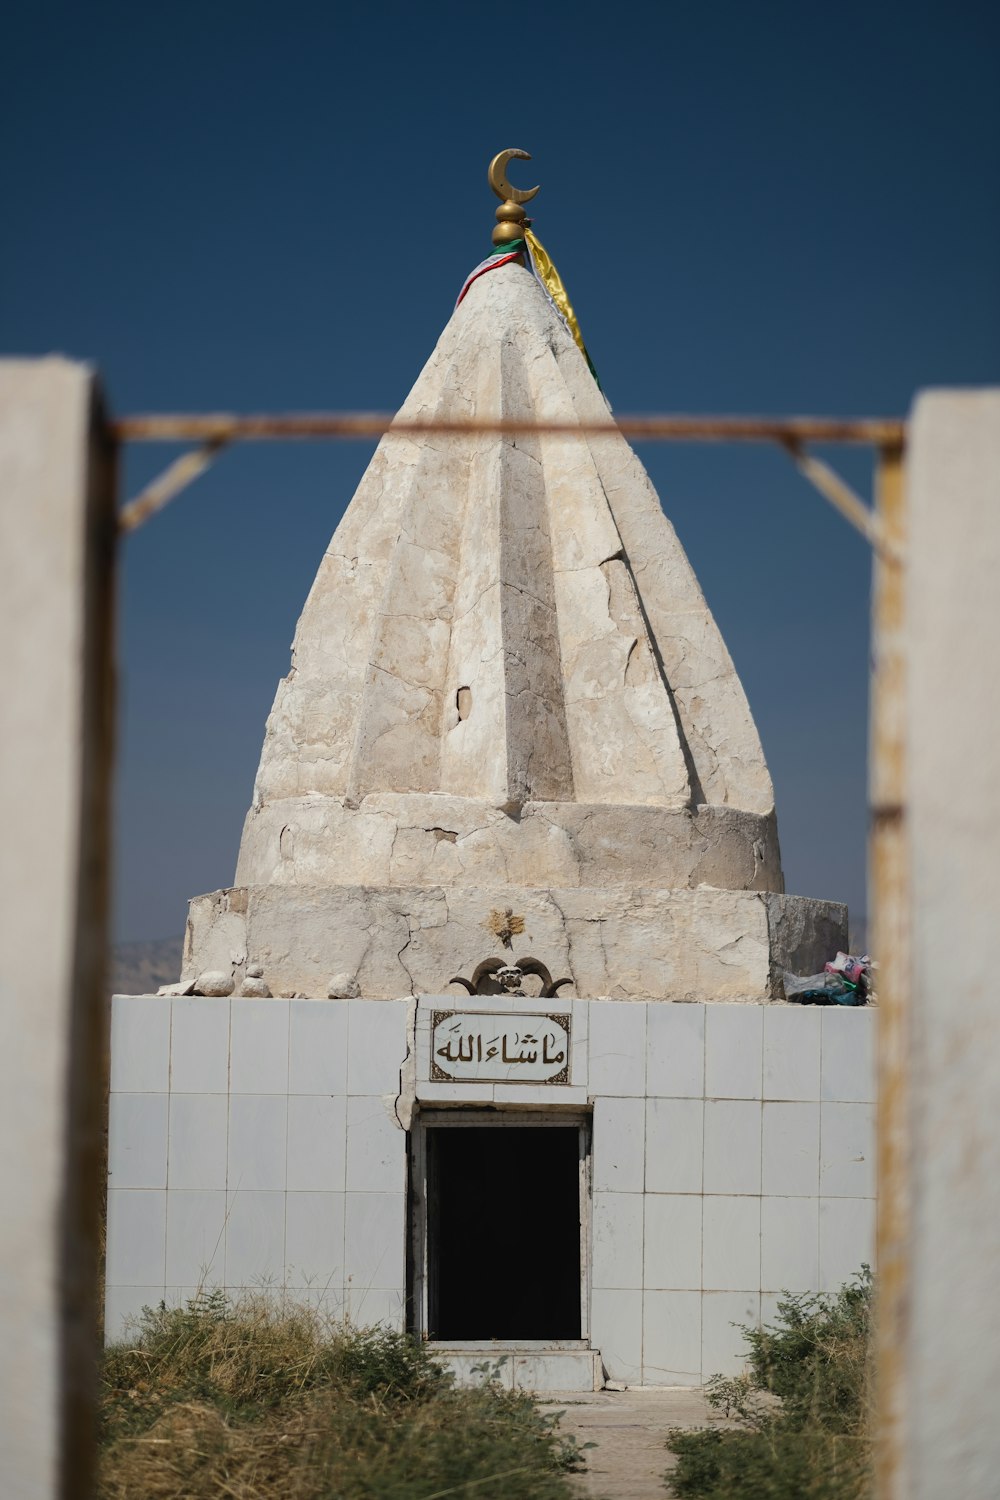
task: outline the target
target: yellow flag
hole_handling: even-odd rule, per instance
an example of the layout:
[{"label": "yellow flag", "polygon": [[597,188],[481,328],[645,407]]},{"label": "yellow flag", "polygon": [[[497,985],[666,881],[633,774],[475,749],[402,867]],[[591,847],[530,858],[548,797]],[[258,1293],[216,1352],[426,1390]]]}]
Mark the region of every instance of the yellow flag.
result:
[{"label": "yellow flag", "polygon": [[583,340],[578,321],[564,285],[552,260],[533,232],[526,228],[524,235],[537,276],[587,362],[596,381],[596,371]]}]

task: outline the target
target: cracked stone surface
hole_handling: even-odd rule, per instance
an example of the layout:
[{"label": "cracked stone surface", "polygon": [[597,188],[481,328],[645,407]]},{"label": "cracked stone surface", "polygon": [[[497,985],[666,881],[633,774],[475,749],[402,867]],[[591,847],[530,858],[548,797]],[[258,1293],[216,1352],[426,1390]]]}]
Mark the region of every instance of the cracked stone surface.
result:
[{"label": "cracked stone surface", "polygon": [[478,884],[471,887],[260,886],[212,893],[191,901],[183,971],[186,979],[207,964],[240,980],[247,951],[257,954],[271,985],[307,997],[326,997],[331,973],[354,975],[363,996],[373,999],[445,993],[452,975],[466,973],[502,948],[491,928],[491,913],[510,907],[525,923],[504,951],[515,964],[519,957],[540,957],[552,971],[574,978],[563,997],[766,1003],[781,996],[775,978],[792,959],[816,970],[825,956],[846,940],[846,909],[840,904],[748,891],[585,888],[543,889]]},{"label": "cracked stone surface", "polygon": [[[326,995],[331,975],[352,977],[371,998],[433,991],[493,951],[483,923],[491,907],[524,913],[528,934],[520,951],[574,976],[578,996],[767,1000],[788,957],[807,972],[845,940],[842,908],[784,897],[771,781],[742,687],[696,579],[640,462],[621,436],[406,436],[391,432],[383,439],[326,552],[297,627],[290,672],[277,689],[243,833],[234,888],[192,901],[184,973],[240,969],[241,954],[258,954],[272,992]],[[608,409],[582,357],[530,273],[513,264],[479,278],[451,319],[399,415],[403,417],[607,423]]]},{"label": "cracked stone surface", "polygon": [[439,794],[383,793],[370,795],[354,808],[343,797],[288,797],[248,814],[236,876],[238,884],[307,884],[466,885],[481,878],[534,887],[550,885],[645,884],[689,888],[704,884],[727,888],[781,891],[775,818],[724,807],[621,806],[575,802],[528,802],[513,816],[478,800]]},{"label": "cracked stone surface", "polygon": [[[293,798],[337,798],[350,807],[393,792],[458,796],[498,808],[543,802],[686,808],[703,802],[768,817],[774,796],[757,735],[734,668],[688,563],[642,467],[622,437],[408,438],[388,434],[381,444],[325,555],[296,631],[291,672],[280,685],[268,724],[241,861],[240,880],[259,882],[281,829],[277,811],[262,833],[256,814]],[[607,422],[608,410],[575,346],[528,271],[511,265],[479,279],[452,318],[399,416],[433,417]]]}]

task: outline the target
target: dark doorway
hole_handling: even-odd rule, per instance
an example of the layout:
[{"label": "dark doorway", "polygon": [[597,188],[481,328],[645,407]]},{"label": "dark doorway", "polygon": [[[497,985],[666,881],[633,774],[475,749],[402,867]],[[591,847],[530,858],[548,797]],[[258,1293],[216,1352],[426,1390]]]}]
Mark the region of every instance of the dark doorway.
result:
[{"label": "dark doorway", "polygon": [[580,1126],[484,1126],[427,1128],[429,1336],[438,1341],[504,1340],[573,1340],[581,1337],[580,1230]]}]

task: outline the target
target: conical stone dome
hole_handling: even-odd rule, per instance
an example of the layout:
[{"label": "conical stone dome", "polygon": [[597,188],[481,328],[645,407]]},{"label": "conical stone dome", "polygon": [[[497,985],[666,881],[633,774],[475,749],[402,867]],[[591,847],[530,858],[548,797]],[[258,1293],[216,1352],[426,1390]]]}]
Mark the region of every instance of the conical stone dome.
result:
[{"label": "conical stone dome", "polygon": [[[320,994],[330,973],[351,974],[364,995],[435,992],[494,948],[497,912],[510,912],[523,926],[523,950],[573,974],[578,993],[701,998],[702,983],[729,986],[729,998],[765,998],[774,985],[778,926],[797,943],[839,939],[843,909],[783,897],[771,781],[741,684],[696,580],[640,461],[619,435],[419,436],[391,432],[383,439],[323,559],[297,628],[291,670],[277,690],[242,840],[234,889],[193,902],[184,973],[261,961],[274,989]],[[452,316],[399,418],[603,424],[609,413],[585,361],[531,273],[512,263],[480,276]],[[589,968],[573,922],[596,924],[605,957]],[[713,955],[701,981],[692,945]],[[606,947],[611,931],[621,951],[617,971]]]}]

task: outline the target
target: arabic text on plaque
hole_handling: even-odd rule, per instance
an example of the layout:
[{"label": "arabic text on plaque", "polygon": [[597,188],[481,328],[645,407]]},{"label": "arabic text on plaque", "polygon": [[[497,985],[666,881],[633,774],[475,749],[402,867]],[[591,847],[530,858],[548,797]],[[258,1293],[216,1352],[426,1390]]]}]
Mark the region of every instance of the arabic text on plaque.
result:
[{"label": "arabic text on plaque", "polygon": [[432,1016],[430,1078],[435,1081],[475,1080],[516,1083],[567,1083],[569,1079],[571,1020],[569,1015],[484,1014],[435,1011]]}]

